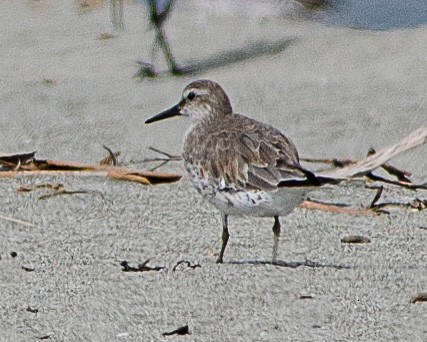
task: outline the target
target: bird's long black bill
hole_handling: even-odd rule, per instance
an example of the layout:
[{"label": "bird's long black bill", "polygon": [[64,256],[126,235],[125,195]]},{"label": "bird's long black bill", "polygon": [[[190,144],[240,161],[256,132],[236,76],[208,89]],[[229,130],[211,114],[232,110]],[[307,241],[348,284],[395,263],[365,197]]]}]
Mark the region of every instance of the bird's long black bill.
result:
[{"label": "bird's long black bill", "polygon": [[176,116],[181,115],[179,106],[178,104],[166,110],[149,118],[145,121],[145,124],[147,124],[165,119]]}]

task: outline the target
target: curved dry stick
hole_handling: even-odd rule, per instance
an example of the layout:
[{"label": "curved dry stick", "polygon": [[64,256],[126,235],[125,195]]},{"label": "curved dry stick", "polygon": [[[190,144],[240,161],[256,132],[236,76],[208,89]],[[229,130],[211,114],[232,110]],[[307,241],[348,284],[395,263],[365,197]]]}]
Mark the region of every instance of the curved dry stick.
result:
[{"label": "curved dry stick", "polygon": [[339,214],[343,214],[365,216],[376,216],[380,213],[367,209],[359,209],[349,208],[318,202],[310,200],[306,200],[299,205],[300,208],[318,210]]},{"label": "curved dry stick", "polygon": [[324,176],[337,179],[351,178],[365,175],[384,164],[392,158],[402,153],[414,148],[427,142],[427,127],[423,127],[414,131],[400,141],[396,144],[382,149],[376,153],[368,157],[361,160],[356,163],[341,169],[322,172],[318,173]]}]

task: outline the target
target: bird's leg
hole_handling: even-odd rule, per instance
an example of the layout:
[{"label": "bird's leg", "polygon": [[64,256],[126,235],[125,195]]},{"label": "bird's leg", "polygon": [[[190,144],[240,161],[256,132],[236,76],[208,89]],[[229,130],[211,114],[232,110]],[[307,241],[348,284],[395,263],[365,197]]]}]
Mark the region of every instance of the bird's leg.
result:
[{"label": "bird's leg", "polygon": [[280,235],[281,229],[280,221],[278,216],[274,216],[274,219],[275,221],[272,229],[274,234],[274,242],[272,258],[272,263],[276,263],[277,259],[278,246],[279,242]]},{"label": "bird's leg", "polygon": [[228,215],[221,213],[222,223],[223,227],[222,238],[222,245],[219,257],[217,260],[217,263],[223,263],[223,258],[224,252],[226,248],[229,239],[228,222]]}]

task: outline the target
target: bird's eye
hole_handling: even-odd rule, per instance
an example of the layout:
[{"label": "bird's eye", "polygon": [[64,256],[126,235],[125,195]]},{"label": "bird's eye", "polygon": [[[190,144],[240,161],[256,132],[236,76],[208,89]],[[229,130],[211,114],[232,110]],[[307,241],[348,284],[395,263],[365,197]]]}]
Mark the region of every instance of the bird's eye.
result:
[{"label": "bird's eye", "polygon": [[195,92],[191,91],[187,96],[187,99],[191,101],[192,100],[196,97],[196,96]]}]

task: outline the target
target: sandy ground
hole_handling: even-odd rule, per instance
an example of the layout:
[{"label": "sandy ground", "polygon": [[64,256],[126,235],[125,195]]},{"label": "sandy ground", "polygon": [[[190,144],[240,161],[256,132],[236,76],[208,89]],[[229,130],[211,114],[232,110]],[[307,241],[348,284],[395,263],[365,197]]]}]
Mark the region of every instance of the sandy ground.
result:
[{"label": "sandy ground", "polygon": [[[220,244],[220,221],[218,213],[200,199],[186,177],[178,184],[150,187],[89,177],[44,177],[0,180],[0,215],[10,216],[33,223],[32,227],[0,220],[0,341],[32,341],[49,334],[52,341],[427,341],[427,304],[410,304],[411,295],[427,290],[426,212],[399,209],[377,217],[337,215],[299,209],[282,220],[284,228],[279,260],[303,264],[307,259],[317,265],[292,268],[255,263],[270,259],[272,243],[271,219],[231,218],[230,225],[232,235],[223,266],[214,263]],[[279,127],[294,140],[302,156],[363,157],[371,146],[378,148],[395,142],[409,132],[427,123],[427,27],[381,32],[349,30],[276,17],[259,17],[203,11],[195,3],[178,6],[167,26],[174,53],[182,64],[205,65],[205,71],[195,75],[138,82],[131,77],[138,71],[134,60],[148,58],[152,39],[141,7],[127,6],[125,16],[126,31],[111,40],[98,40],[98,34],[110,31],[108,8],[79,14],[72,3],[49,1],[0,2],[1,87],[0,92],[0,150],[9,152],[38,150],[38,157],[89,162],[97,161],[103,156],[102,143],[122,152],[125,163],[154,155],[147,149],[150,145],[178,155],[187,123],[183,119],[145,126],[144,119],[177,102],[185,84],[196,78],[213,78],[225,87],[236,110]],[[375,192],[358,184],[318,191],[310,197],[362,207],[369,204]],[[94,191],[89,194],[61,196],[39,201],[45,190],[22,194],[15,192],[20,185],[61,181],[70,189]],[[395,159],[396,165],[412,170],[417,181],[427,180],[427,146]],[[150,258],[151,266],[166,266],[162,272],[122,273],[120,262],[127,259],[133,266]],[[427,195],[388,187],[383,200],[402,202]],[[370,237],[370,244],[346,245],[339,241],[350,233]],[[163,337],[162,332],[170,331],[188,323],[192,335]],[[201,268],[172,267],[181,259],[200,264]],[[237,50],[246,58],[238,63],[229,63]],[[178,162],[162,169],[185,173]],[[38,309],[37,314],[27,311],[28,307]],[[22,267],[34,268],[34,272],[25,272]]]}]

